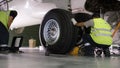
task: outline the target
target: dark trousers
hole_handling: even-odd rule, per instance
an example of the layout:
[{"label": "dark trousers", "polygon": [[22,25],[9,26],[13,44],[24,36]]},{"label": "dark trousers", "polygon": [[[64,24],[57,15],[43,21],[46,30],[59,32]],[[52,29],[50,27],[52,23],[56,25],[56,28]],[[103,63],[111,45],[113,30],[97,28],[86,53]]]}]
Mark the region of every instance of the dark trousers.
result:
[{"label": "dark trousers", "polygon": [[108,54],[106,55],[110,55],[109,50],[109,45],[98,44],[94,42],[90,35],[88,34],[84,34],[83,37],[83,44],[88,43],[90,43],[90,46],[87,46],[84,48],[86,53],[88,54],[86,55],[90,54],[88,55],[93,55],[93,54],[95,47],[102,48],[104,53],[106,54],[104,55]]},{"label": "dark trousers", "polygon": [[9,36],[9,33],[6,27],[0,22],[0,45],[5,44],[9,45],[8,44]]},{"label": "dark trousers", "polygon": [[93,46],[95,47],[104,48],[105,49],[109,47],[109,45],[98,44],[95,42],[93,40],[89,34],[84,34],[83,37],[83,43],[89,43]]}]

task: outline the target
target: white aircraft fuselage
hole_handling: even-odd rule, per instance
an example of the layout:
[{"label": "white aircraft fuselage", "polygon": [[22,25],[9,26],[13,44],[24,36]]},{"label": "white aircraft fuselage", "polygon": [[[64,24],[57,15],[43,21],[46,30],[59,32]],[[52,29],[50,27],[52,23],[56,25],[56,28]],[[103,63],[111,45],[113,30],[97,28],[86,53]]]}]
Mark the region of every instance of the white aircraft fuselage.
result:
[{"label": "white aircraft fuselage", "polygon": [[[56,8],[60,8],[54,3],[49,3],[51,2],[45,3],[44,4],[42,0],[12,0],[9,4],[9,10],[16,10],[18,13],[17,17],[16,17],[10,27],[10,29],[20,28],[23,27],[30,26],[34,25],[41,24],[42,21],[46,13],[50,10]],[[80,12],[87,12],[84,8],[84,4],[86,0],[71,0],[71,5],[72,11],[73,13]]]}]

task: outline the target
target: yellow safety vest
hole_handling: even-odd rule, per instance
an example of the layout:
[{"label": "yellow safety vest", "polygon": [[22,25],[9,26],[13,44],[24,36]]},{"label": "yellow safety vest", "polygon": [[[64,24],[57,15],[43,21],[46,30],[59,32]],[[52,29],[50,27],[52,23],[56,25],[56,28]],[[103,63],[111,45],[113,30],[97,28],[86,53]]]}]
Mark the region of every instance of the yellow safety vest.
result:
[{"label": "yellow safety vest", "polygon": [[91,33],[90,34],[92,38],[94,41],[95,42],[99,44],[110,45],[112,44],[112,38],[111,34],[112,36],[111,27],[104,19],[100,18],[95,18],[94,20],[93,18],[94,24],[94,25],[91,29]]},{"label": "yellow safety vest", "polygon": [[0,21],[8,30],[8,22],[10,11],[0,11]]}]

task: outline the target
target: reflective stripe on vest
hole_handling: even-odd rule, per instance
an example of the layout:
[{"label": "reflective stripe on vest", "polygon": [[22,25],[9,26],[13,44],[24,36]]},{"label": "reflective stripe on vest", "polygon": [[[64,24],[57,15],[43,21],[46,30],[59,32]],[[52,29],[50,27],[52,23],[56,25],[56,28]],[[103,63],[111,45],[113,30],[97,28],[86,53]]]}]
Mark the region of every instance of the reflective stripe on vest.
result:
[{"label": "reflective stripe on vest", "polygon": [[94,20],[93,18],[94,24],[94,25],[91,29],[91,33],[90,34],[92,38],[95,42],[99,44],[110,45],[112,44],[112,36],[110,35],[112,35],[111,31],[111,27],[106,21],[101,18],[95,18]]},{"label": "reflective stripe on vest", "polygon": [[10,11],[0,11],[0,20],[4,26],[8,29],[8,25],[7,27],[8,23],[8,16],[9,18]]},{"label": "reflective stripe on vest", "polygon": [[[98,28],[94,29],[91,29],[91,32],[95,32],[95,36],[111,36],[112,35],[110,30],[106,29]],[[98,32],[99,30],[99,34]]]}]

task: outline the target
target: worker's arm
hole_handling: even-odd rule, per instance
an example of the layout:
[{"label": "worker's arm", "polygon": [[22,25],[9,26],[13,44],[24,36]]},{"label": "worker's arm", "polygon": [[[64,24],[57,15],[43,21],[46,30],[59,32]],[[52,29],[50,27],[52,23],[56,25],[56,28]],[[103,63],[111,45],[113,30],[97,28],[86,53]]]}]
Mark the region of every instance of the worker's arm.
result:
[{"label": "worker's arm", "polygon": [[8,19],[8,29],[12,23],[14,19],[17,15],[17,11],[12,11],[11,10],[10,15]]},{"label": "worker's arm", "polygon": [[75,26],[81,26],[79,27],[84,26],[84,22],[79,22],[79,23],[74,19],[76,18],[72,18],[71,20]]},{"label": "worker's arm", "polygon": [[8,29],[12,23],[14,18],[11,16],[9,16],[8,23]]},{"label": "worker's arm", "polygon": [[81,26],[79,27],[85,26],[84,22],[81,22],[79,23],[74,24],[77,26]]},{"label": "worker's arm", "polygon": [[83,27],[84,26],[88,28],[89,27],[94,26],[93,20],[91,19],[85,22],[81,22],[74,24],[77,26]]}]

